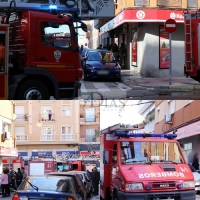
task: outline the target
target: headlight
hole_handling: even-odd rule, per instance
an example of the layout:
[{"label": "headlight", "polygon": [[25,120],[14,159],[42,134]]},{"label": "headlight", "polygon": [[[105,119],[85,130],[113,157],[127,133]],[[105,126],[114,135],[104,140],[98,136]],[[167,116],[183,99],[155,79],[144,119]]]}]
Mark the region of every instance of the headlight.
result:
[{"label": "headlight", "polygon": [[193,181],[185,181],[187,182],[183,182],[183,188],[194,188],[195,186],[195,182]]},{"label": "headlight", "polygon": [[142,183],[133,183],[131,184],[126,184],[126,191],[140,190],[143,190],[143,186]]},{"label": "headlight", "polygon": [[91,67],[88,65],[86,65],[86,68],[89,69],[93,69],[93,67]]}]

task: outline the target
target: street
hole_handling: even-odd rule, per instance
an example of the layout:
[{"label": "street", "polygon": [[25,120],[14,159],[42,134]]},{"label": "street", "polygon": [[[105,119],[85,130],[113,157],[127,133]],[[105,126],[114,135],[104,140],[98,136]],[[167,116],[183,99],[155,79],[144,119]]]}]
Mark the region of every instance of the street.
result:
[{"label": "street", "polygon": [[[93,197],[86,199],[89,200],[99,200],[101,198],[98,196],[93,196]],[[12,200],[12,194],[11,197],[5,197],[2,199],[8,200]],[[200,199],[200,198],[199,197],[199,199]]]},{"label": "street", "polygon": [[93,80],[91,81],[85,81],[81,80],[81,88],[78,99],[92,99],[96,100],[115,99],[134,99],[139,100],[142,98],[155,99],[159,100],[160,99],[175,99],[173,98],[180,99],[200,99],[200,84],[197,82],[189,78],[188,79],[184,77],[180,78],[173,78],[172,81],[173,84],[171,85],[168,84],[168,78],[166,77],[161,79],[155,78],[147,78],[135,77],[132,73],[130,75],[123,71],[122,76],[122,82],[104,81]]}]

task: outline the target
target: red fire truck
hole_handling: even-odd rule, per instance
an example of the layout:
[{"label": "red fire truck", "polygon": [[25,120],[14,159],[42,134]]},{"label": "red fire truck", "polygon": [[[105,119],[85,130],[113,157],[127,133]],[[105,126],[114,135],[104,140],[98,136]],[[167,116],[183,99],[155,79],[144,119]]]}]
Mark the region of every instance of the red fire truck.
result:
[{"label": "red fire truck", "polygon": [[101,152],[100,173],[101,178],[100,189],[100,193],[101,199],[108,200],[112,199],[121,200],[141,199],[146,200],[164,199],[183,200],[181,199],[195,200],[196,196],[194,178],[192,172],[187,164],[178,142],[175,140],[176,136],[175,134],[151,134],[137,133],[136,128],[124,128],[119,125],[115,125],[106,129],[102,130],[100,152]]},{"label": "red fire truck", "polygon": [[[35,3],[23,3],[15,1],[8,2],[0,2],[0,16],[2,20],[0,27],[0,99],[35,100],[49,100],[52,95],[56,99],[72,99],[78,95],[78,90],[81,85],[78,79],[82,78],[82,73],[77,34],[76,29],[80,28],[87,33],[87,26],[79,19],[86,17],[92,19],[101,17],[114,16],[114,5],[113,1],[105,1],[101,0],[97,2],[92,1],[92,8],[86,0],[82,2],[67,0],[63,2],[54,5]],[[75,27],[74,23],[81,24]],[[108,8],[111,12],[106,12]],[[113,5],[113,9],[110,8]]]},{"label": "red fire truck", "polygon": [[188,11],[188,10],[184,12],[184,16],[185,34],[185,59],[184,72],[187,77],[189,76],[190,77],[199,82],[200,82],[200,11],[195,12],[193,11]]}]

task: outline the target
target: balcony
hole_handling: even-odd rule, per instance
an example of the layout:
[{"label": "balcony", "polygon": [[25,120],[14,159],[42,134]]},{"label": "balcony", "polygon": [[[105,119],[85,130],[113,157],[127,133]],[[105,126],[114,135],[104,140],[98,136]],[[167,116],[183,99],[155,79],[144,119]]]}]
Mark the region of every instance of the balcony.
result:
[{"label": "balcony", "polygon": [[135,4],[134,2],[135,6],[150,6],[150,0],[135,0]]},{"label": "balcony", "polygon": [[157,0],[157,4],[158,6],[171,7],[182,7],[182,0]]},{"label": "balcony", "polygon": [[52,134],[42,134],[41,137],[41,141],[54,141],[54,135]]},{"label": "balcony", "polygon": [[61,141],[74,140],[74,135],[72,134],[62,134],[61,133],[60,138]]},{"label": "balcony", "polygon": [[17,141],[27,141],[27,137],[28,139],[27,135],[17,135],[16,138]]},{"label": "balcony", "polygon": [[187,3],[187,7],[190,8],[197,8],[198,6],[198,0],[188,0]]},{"label": "balcony", "polygon": [[80,125],[88,125],[99,124],[100,122],[100,121],[99,117],[95,117],[94,120],[95,121],[87,121],[87,120],[84,116],[80,116]]},{"label": "balcony", "polygon": [[48,114],[40,113],[39,116],[39,121],[42,122],[55,122],[55,113],[51,113],[53,114],[50,116]]},{"label": "balcony", "polygon": [[22,114],[16,114],[16,117],[14,121],[17,122],[23,122],[27,121],[28,123],[28,115]]}]

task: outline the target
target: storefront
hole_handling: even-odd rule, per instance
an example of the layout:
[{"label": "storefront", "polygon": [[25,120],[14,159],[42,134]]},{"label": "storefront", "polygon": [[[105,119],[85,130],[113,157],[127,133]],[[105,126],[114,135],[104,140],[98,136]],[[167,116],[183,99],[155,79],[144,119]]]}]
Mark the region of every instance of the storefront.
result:
[{"label": "storefront", "polygon": [[166,20],[170,18],[175,19],[178,24],[177,30],[172,36],[172,49],[177,53],[172,55],[172,72],[173,76],[179,76],[184,75],[183,69],[184,61],[184,28],[183,21],[184,23],[183,11],[171,10],[124,10],[113,19],[100,28],[100,35],[105,35],[105,33],[110,33],[115,32],[109,36],[112,37],[111,41],[115,42],[117,37],[119,48],[122,42],[126,47],[126,69],[133,70],[147,77],[164,76],[168,76],[169,62],[169,35],[164,29],[164,24]]},{"label": "storefront", "polygon": [[177,137],[176,139],[178,140],[182,147],[184,154],[186,158],[189,163],[192,161],[192,156],[194,152],[200,152],[200,121],[196,121],[198,122],[193,123],[178,129],[177,130],[176,135],[177,133]]},{"label": "storefront", "polygon": [[89,143],[91,144],[87,143],[89,144],[79,144],[80,155],[92,155],[99,156],[100,154],[100,144],[95,144]]}]

